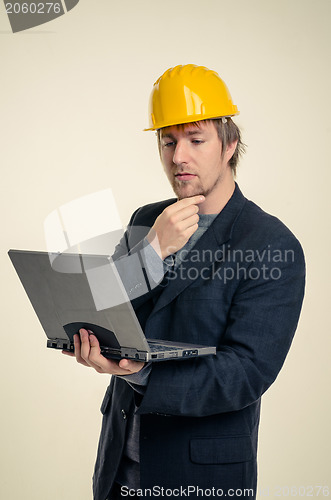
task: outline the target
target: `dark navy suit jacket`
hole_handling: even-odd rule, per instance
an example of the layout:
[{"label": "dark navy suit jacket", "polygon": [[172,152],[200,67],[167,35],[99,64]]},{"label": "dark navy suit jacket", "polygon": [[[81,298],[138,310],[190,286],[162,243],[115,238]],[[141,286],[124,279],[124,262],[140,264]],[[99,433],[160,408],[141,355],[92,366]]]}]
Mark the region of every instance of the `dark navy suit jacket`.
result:
[{"label": "dark navy suit jacket", "polygon": [[[256,489],[257,471],[256,455],[261,396],[274,381],[285,360],[297,325],[303,299],[305,278],[304,256],[299,242],[282,222],[266,213],[244,197],[236,184],[235,192],[227,204],[176,271],[147,293],[132,300],[137,315],[147,337],[217,346],[217,354],[189,360],[159,362],[153,364],[145,395],[141,397],[122,379],[113,376],[101,408],[104,415],[94,476],[94,500],[105,500],[114,481],[124,447],[127,422],[137,405],[141,417],[140,446],[141,488],[161,487],[174,489],[191,485],[207,489]],[[115,259],[127,254],[127,246],[134,252],[140,251],[141,245],[133,230],[135,226],[152,226],[156,217],[175,199],[140,207],[132,216],[127,232],[117,249]]]}]

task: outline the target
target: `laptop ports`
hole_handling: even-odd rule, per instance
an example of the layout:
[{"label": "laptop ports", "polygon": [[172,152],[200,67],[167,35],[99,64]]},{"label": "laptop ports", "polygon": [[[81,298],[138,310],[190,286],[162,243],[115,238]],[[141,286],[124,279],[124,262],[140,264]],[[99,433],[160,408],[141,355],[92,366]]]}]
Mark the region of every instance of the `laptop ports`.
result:
[{"label": "laptop ports", "polygon": [[184,350],[183,353],[183,357],[195,356],[198,355],[198,350],[196,349],[194,350]]}]

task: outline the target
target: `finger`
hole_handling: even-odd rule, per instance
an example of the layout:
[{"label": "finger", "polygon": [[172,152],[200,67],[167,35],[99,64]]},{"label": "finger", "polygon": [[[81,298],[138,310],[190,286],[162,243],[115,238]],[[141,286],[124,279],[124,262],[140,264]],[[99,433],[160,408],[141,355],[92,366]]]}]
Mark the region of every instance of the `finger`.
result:
[{"label": "finger", "polygon": [[106,372],[111,368],[108,360],[101,355],[101,351],[98,339],[96,337],[93,333],[90,333],[87,338],[88,344],[89,344],[88,349],[86,347],[86,354],[88,351],[88,357],[86,360],[90,367],[94,368],[97,372],[101,373]]},{"label": "finger", "polygon": [[81,338],[79,334],[75,334],[74,337],[74,345],[75,355],[77,362],[84,365],[85,366],[89,366],[89,364],[83,359],[81,351]]},{"label": "finger", "polygon": [[202,195],[195,195],[197,196],[187,197],[189,198],[184,198],[171,205],[170,206],[169,208],[173,207],[175,210],[179,210],[185,207],[192,205],[197,205],[205,201],[205,197]]},{"label": "finger", "polygon": [[81,346],[80,344],[80,355],[83,360],[90,365],[89,360],[90,351],[90,347],[89,334],[87,330],[83,328],[79,330]]},{"label": "finger", "polygon": [[181,199],[165,208],[164,212],[171,214],[174,214],[179,211],[183,209],[192,205],[198,205],[204,201],[205,197],[202,195],[199,195],[195,196]]},{"label": "finger", "polygon": [[205,198],[203,195],[198,195],[180,200],[166,208],[164,212],[168,214],[169,218],[172,218],[175,223],[177,219],[179,220],[198,212],[200,208],[197,206],[205,200]]},{"label": "finger", "polygon": [[100,363],[100,358],[102,358],[107,359],[101,355],[101,351],[99,342],[95,335],[91,333],[88,338],[89,344],[89,362],[94,364],[99,365],[98,360]]},{"label": "finger", "polygon": [[173,224],[177,224],[177,223],[187,219],[194,215],[198,214],[199,209],[198,205],[194,204],[189,205],[179,210],[174,213],[168,214],[169,221]]},{"label": "finger", "polygon": [[187,242],[189,239],[195,232],[198,228],[198,223],[196,223],[194,224],[183,231],[183,240],[184,238]]},{"label": "finger", "polygon": [[177,230],[179,234],[180,234],[187,229],[194,225],[198,224],[199,220],[199,215],[196,213],[195,213],[181,221],[177,223]]},{"label": "finger", "polygon": [[76,358],[80,358],[80,346],[81,348],[80,338],[78,334],[76,334],[73,336],[74,344],[74,351]]}]

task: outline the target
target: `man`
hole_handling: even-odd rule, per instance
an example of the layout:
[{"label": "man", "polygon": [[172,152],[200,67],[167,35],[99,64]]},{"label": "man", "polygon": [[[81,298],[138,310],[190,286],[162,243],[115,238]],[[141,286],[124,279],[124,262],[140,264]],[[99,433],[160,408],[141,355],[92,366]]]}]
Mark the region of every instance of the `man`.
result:
[{"label": "man", "polygon": [[[168,69],[154,85],[150,108],[150,130],[157,130],[160,158],[177,198],[141,207],[133,214],[125,236],[119,244],[113,257],[120,270],[122,261],[143,247],[146,252],[145,273],[151,273],[161,261],[162,274],[146,294],[132,296],[132,303],[147,337],[217,346],[217,354],[194,359],[146,364],[125,359],[114,361],[101,356],[98,342],[93,333],[82,329],[75,337],[75,356],[80,363],[113,375],[101,408],[104,416],[94,477],[94,499],[99,500],[123,498],[136,492],[136,497],[183,496],[194,498],[209,496],[255,497],[257,476],[256,454],[261,396],[275,379],[285,359],[295,331],[303,299],[305,274],[304,258],[299,242],[279,220],[267,214],[243,196],[234,178],[239,155],[243,148],[238,128],[230,118],[238,112],[224,83],[216,73],[203,67],[188,65]],[[133,230],[137,226],[148,227],[143,239]],[[136,289],[133,277],[131,291]]]}]

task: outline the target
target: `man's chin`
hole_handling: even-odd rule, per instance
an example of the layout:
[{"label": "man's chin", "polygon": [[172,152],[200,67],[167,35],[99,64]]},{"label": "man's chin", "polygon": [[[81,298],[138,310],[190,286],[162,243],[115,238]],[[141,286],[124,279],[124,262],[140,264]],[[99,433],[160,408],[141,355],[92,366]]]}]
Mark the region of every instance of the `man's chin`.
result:
[{"label": "man's chin", "polygon": [[178,199],[179,200],[195,196],[200,195],[204,195],[204,193],[202,189],[192,189],[188,188],[180,189],[176,188],[178,189],[174,189],[174,191]]}]

